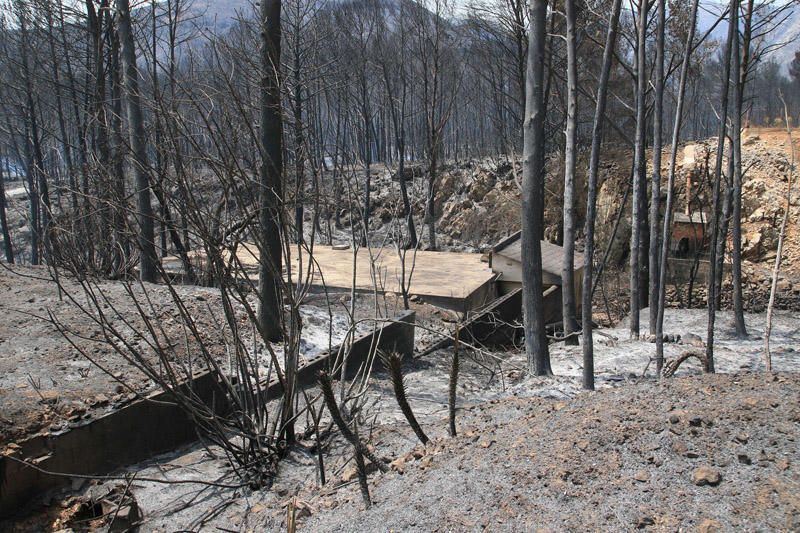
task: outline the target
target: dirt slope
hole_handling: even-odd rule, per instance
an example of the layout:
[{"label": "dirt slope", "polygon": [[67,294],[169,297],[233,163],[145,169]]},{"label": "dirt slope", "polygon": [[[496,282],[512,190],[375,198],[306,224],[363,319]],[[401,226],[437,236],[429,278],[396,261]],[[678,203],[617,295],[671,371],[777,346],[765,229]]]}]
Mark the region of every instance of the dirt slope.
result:
[{"label": "dirt slope", "polygon": [[[639,528],[655,531],[796,531],[800,526],[800,447],[797,442],[800,425],[800,377],[794,375],[765,376],[750,374],[685,378],[584,394],[569,402],[532,398],[503,400],[471,408],[459,418],[460,437],[439,439],[396,460],[394,471],[371,482],[375,506],[364,511],[355,486],[340,490],[339,498],[353,501],[316,514],[302,523],[301,531],[523,531],[624,531]],[[315,506],[330,507],[331,501],[316,501]]]}]

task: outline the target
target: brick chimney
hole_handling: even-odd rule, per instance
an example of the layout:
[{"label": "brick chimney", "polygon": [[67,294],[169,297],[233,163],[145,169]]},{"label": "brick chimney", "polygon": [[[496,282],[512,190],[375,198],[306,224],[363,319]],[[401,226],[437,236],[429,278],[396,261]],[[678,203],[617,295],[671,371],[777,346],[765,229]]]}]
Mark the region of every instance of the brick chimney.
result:
[{"label": "brick chimney", "polygon": [[687,171],[686,185],[686,199],[685,214],[688,216],[691,212],[691,208],[690,203],[691,205],[692,191],[692,180],[693,170]]}]

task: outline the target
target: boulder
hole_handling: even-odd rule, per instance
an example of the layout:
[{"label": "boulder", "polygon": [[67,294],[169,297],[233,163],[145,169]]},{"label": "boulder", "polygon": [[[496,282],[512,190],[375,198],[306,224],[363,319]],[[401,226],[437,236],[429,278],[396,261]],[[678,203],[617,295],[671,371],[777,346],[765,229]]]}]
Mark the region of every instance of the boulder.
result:
[{"label": "boulder", "polygon": [[683,344],[687,344],[693,346],[700,347],[704,347],[704,343],[702,337],[692,333],[688,333],[681,336]]},{"label": "boulder", "polygon": [[716,469],[706,465],[696,468],[692,475],[692,481],[695,486],[718,486],[722,479],[720,472]]},{"label": "boulder", "polygon": [[704,519],[698,527],[698,533],[717,533],[723,531],[722,525],[719,521],[712,519]]},{"label": "boulder", "polygon": [[778,239],[778,231],[770,226],[764,225],[756,229],[746,232],[743,237],[742,256],[744,259],[757,260],[769,251],[773,251],[777,249]]}]

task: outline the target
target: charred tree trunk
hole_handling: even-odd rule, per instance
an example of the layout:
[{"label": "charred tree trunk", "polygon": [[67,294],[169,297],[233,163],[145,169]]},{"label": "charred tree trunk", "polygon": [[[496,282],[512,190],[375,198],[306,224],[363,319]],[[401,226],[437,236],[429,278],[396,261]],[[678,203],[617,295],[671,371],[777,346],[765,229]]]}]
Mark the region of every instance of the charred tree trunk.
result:
[{"label": "charred tree trunk", "polygon": [[725,256],[729,234],[732,205],[733,177],[735,164],[732,149],[732,142],[728,149],[728,159],[727,172],[722,175],[724,182],[720,184],[720,197],[721,209],[718,232],[719,237],[716,243],[716,258],[714,297],[715,297],[714,306],[717,311],[721,311],[721,299],[724,270]]},{"label": "charred tree trunk", "polygon": [[369,222],[371,211],[370,199],[371,179],[372,139],[372,132],[368,99],[369,95],[367,89],[366,82],[366,77],[362,77],[362,116],[364,127],[365,144],[364,149],[365,182],[364,187],[364,201],[362,218],[363,222],[362,246],[367,246],[369,241]]},{"label": "charred tree trunk", "polygon": [[52,6],[49,4],[44,8],[47,25],[47,30],[49,49],[52,60],[52,72],[54,89],[56,102],[55,102],[62,148],[64,156],[70,191],[71,205],[75,211],[77,208],[77,184],[74,171],[71,145],[67,131],[67,126],[63,108],[62,87],[62,83],[60,78],[59,63],[56,59],[55,34],[53,20]]},{"label": "charred tree trunk", "polygon": [[542,214],[544,210],[544,200],[541,192],[543,187],[545,168],[545,152],[544,64],[547,11],[547,0],[532,0],[530,10],[531,25],[528,55],[526,97],[526,107],[523,136],[522,231],[522,243],[523,303],[525,344],[529,371],[537,375],[552,375],[545,328],[543,297],[543,279],[541,254]]},{"label": "charred tree trunk", "polygon": [[630,337],[638,340],[640,332],[639,312],[641,304],[641,284],[643,267],[640,263],[642,242],[642,224],[646,208],[645,143],[647,75],[646,56],[647,24],[649,0],[639,0],[637,23],[637,56],[636,63],[637,67],[636,108],[636,123],[632,204],[630,255]]},{"label": "charred tree trunk", "polygon": [[[111,221],[110,212],[113,206],[113,195],[109,190],[108,178],[111,161],[111,155],[109,138],[106,83],[107,71],[106,36],[113,32],[109,6],[109,0],[102,0],[97,7],[92,0],[86,1],[89,34],[91,35],[90,59],[89,63],[92,67],[93,81],[87,70],[86,87],[92,87],[91,100],[87,98],[86,110],[91,113],[87,133],[91,138],[92,181],[87,178],[84,190],[86,209],[87,236],[90,264],[98,263],[100,270],[108,272],[109,266],[113,261],[113,255],[110,251],[109,242],[104,242],[98,237],[110,229]],[[96,217],[90,215],[94,212],[98,213]],[[90,191],[90,186],[94,186],[94,191]]]},{"label": "charred tree trunk", "polygon": [[[151,0],[151,26],[152,70],[151,75],[152,79],[154,108],[153,115],[153,129],[155,158],[154,167],[154,179],[152,185],[153,191],[163,191],[165,186],[167,169],[167,157],[165,153],[163,124],[160,108],[162,101],[160,90],[160,83],[158,75],[158,57],[157,28],[156,24],[157,18],[157,0]],[[167,213],[168,207],[162,200],[160,195],[155,195],[158,201],[159,245],[160,258],[166,258],[169,254],[167,235],[169,230],[167,223]]]},{"label": "charred tree trunk", "polygon": [[567,61],[567,106],[565,150],[565,165],[563,219],[563,244],[564,252],[562,268],[562,311],[563,331],[566,344],[578,345],[578,337],[571,334],[578,329],[576,319],[577,312],[574,286],[575,216],[575,176],[577,141],[577,87],[578,79],[577,70],[576,15],[575,0],[565,0]]},{"label": "charred tree trunk", "polygon": [[[406,248],[416,248],[418,239],[408,192],[408,186],[405,179],[406,141],[406,110],[408,95],[408,85],[406,67],[404,62],[406,58],[405,30],[402,17],[400,19],[400,60],[395,67],[399,71],[396,83],[391,72],[389,62],[385,60],[382,63],[382,71],[384,84],[389,102],[389,108],[395,139],[395,144],[398,161],[398,175],[403,209],[402,214],[406,219],[408,238],[405,244]],[[401,6],[401,15],[403,7]]]},{"label": "charred tree trunk", "polygon": [[650,304],[657,306],[656,328],[655,332],[656,340],[656,362],[657,372],[660,377],[664,365],[663,346],[663,327],[665,304],[667,265],[670,242],[677,152],[683,117],[683,111],[687,80],[689,73],[690,61],[696,28],[696,22],[699,0],[694,0],[692,7],[689,32],[686,41],[681,69],[679,85],[671,143],[670,157],[668,174],[667,193],[659,264],[658,299]]},{"label": "charred tree trunk", "polygon": [[622,0],[614,0],[609,25],[603,57],[602,69],[598,86],[597,98],[593,124],[592,141],[588,179],[587,207],[585,225],[585,243],[582,288],[582,324],[583,346],[583,388],[594,391],[594,369],[592,323],[592,282],[597,191],[598,189],[600,153],[602,145],[604,120],[611,67],[613,62]]},{"label": "charred tree trunk", "polygon": [[[731,223],[732,227],[732,252],[731,250],[734,320],[736,333],[740,340],[748,336],[744,317],[742,287],[742,230],[741,226],[742,208],[742,169],[741,136],[743,105],[743,94],[746,77],[746,65],[741,60],[739,32],[738,27],[733,36],[732,51],[732,70],[735,77],[734,82],[732,128],[731,137],[734,166],[733,178]],[[739,1],[735,0],[737,16],[736,20],[738,25],[738,10]]]},{"label": "charred tree trunk", "polygon": [[653,124],[653,169],[651,185],[650,214],[649,269],[649,331],[651,335],[656,335],[656,324],[658,317],[659,285],[660,281],[659,258],[659,233],[661,186],[661,163],[662,159],[663,131],[662,127],[665,73],[665,21],[666,15],[665,0],[658,0],[657,9],[657,25],[656,62],[654,75],[655,79],[655,94]]},{"label": "charred tree trunk", "polygon": [[146,141],[139,89],[139,72],[137,67],[134,37],[132,32],[130,8],[128,0],[116,0],[118,15],[118,25],[126,100],[129,133],[133,162],[133,170],[137,192],[137,205],[138,237],[140,252],[140,277],[142,281],[155,282],[157,278],[157,266],[158,260],[155,248],[154,221],[151,200],[149,177],[150,170],[147,160]]},{"label": "charred tree trunk", "polygon": [[[336,130],[334,146],[332,180],[333,197],[334,227],[340,230],[342,226],[340,213],[341,197],[341,189],[339,173],[340,166],[339,162],[342,137],[342,112],[336,112]],[[341,110],[341,99],[337,97],[337,110]]]},{"label": "charred tree trunk", "polygon": [[130,245],[129,240],[126,236],[126,216],[123,206],[127,205],[124,166],[124,162],[127,146],[124,140],[122,121],[122,88],[119,39],[116,34],[112,36],[111,94],[112,100],[111,136],[113,143],[113,168],[109,178],[113,180],[114,208],[112,218],[114,241],[111,252],[114,271],[120,269],[130,255]]},{"label": "charred tree trunk", "polygon": [[3,173],[3,166],[1,158],[0,160],[0,230],[2,230],[4,250],[6,261],[12,265],[14,262],[14,255],[12,242],[8,225],[6,213],[5,181],[5,177]]},{"label": "charred tree trunk", "polygon": [[282,148],[282,123],[279,77],[281,31],[280,26],[281,0],[262,0],[261,5],[261,84],[260,125],[261,129],[260,206],[261,257],[259,274],[259,323],[264,337],[269,341],[280,340],[282,319],[281,306],[281,273],[282,269],[281,236],[282,173],[283,169]]},{"label": "charred tree trunk", "polygon": [[428,180],[428,184],[425,220],[428,227],[429,245],[429,250],[436,250],[437,246],[435,224],[435,206],[436,184],[438,177],[438,145],[437,134],[434,134],[434,139],[431,143],[429,159]]},{"label": "charred tree trunk", "polygon": [[31,238],[31,264],[36,265],[40,264],[40,213],[38,187],[38,181],[36,177],[36,166],[34,160],[30,139],[29,127],[26,121],[23,141],[25,154],[25,166],[26,182],[28,187],[29,205],[29,222]]},{"label": "charred tree trunk", "polygon": [[[85,116],[80,113],[80,104],[74,71],[72,66],[72,62],[67,44],[67,36],[65,19],[63,6],[63,2],[58,2],[59,24],[59,33],[61,46],[65,50],[64,57],[64,62],[71,101],[72,117],[76,129],[78,158],[80,166],[80,174],[84,182],[88,179],[87,174],[88,159],[87,152],[86,138],[84,134],[86,121]],[[73,207],[78,209],[78,193],[79,187],[77,176],[74,176]]]},{"label": "charred tree trunk", "polygon": [[404,177],[405,169],[405,159],[406,155],[405,140],[405,130],[404,126],[400,126],[400,133],[397,140],[397,149],[399,162],[398,165],[398,174],[400,178],[400,188],[403,207],[402,215],[406,218],[409,235],[406,245],[409,248],[416,248],[418,239],[408,192],[408,187]]},{"label": "charred tree trunk", "polygon": [[718,297],[716,288],[717,268],[717,248],[719,238],[724,244],[725,236],[720,231],[720,213],[722,169],[725,140],[727,128],[729,93],[731,70],[731,55],[734,35],[738,30],[736,26],[738,19],[738,0],[732,0],[730,8],[730,16],[728,32],[722,56],[723,66],[723,75],[722,80],[719,134],[712,197],[711,241],[708,284],[707,285],[707,305],[708,313],[706,355],[706,372],[714,372],[714,361],[713,357],[714,345],[714,331],[716,316],[716,302]]},{"label": "charred tree trunk", "polygon": [[30,199],[31,223],[31,245],[32,251],[31,262],[35,265],[40,263],[40,248],[47,250],[47,234],[51,213],[48,186],[44,169],[44,165],[32,76],[29,57],[30,42],[27,21],[27,14],[22,6],[18,6],[18,15],[20,27],[21,45],[21,55],[24,83],[26,114],[26,143],[28,164],[26,170],[28,180]]},{"label": "charred tree trunk", "polygon": [[[299,25],[302,15],[296,12],[298,26],[293,33],[292,47],[293,63],[292,71],[294,83],[294,93],[292,101],[292,107],[294,122],[294,152],[295,188],[294,195],[296,243],[304,243],[304,232],[303,228],[304,218],[304,180],[306,151],[303,129],[303,91],[301,75],[301,34]],[[300,2],[296,2],[295,10],[300,11]]]}]

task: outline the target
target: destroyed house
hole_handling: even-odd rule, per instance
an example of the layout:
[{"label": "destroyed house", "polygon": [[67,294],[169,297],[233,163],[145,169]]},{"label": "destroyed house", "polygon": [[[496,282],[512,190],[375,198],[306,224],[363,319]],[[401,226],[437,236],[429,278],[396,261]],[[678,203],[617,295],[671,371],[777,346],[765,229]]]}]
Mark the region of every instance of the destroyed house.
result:
[{"label": "destroyed house", "polygon": [[[522,287],[521,232],[517,232],[502,240],[493,247],[490,254],[490,267],[496,275],[497,290],[501,294],[507,294]],[[545,313],[547,322],[558,322],[561,317],[561,290],[563,290],[562,269],[564,254],[564,247],[541,240],[542,254],[543,286],[545,297]],[[576,251],[573,262],[574,282],[572,289],[576,299],[576,304],[580,309],[584,256]]]},{"label": "destroyed house", "polygon": [[694,212],[687,214],[678,212],[674,214],[671,232],[670,251],[674,257],[683,258],[692,257],[698,253],[702,254],[706,252],[706,235],[708,224],[708,217],[706,213],[700,212]]}]

